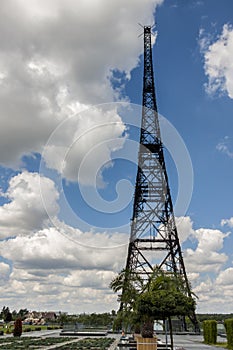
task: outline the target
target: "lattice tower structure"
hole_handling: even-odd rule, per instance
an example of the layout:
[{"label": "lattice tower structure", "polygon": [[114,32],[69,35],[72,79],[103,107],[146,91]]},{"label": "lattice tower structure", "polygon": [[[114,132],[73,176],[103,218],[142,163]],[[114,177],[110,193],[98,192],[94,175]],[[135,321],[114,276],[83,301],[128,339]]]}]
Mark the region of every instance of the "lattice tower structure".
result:
[{"label": "lattice tower structure", "polygon": [[[163,144],[162,144],[156,99],[153,69],[151,39],[151,26],[144,26],[144,66],[142,115],[140,139],[140,143],[138,155],[138,167],[134,197],[133,214],[131,224],[131,231],[126,264],[126,269],[129,273],[128,278],[134,274],[138,274],[146,281],[154,270],[155,267],[166,271],[177,276],[181,276],[186,286],[188,295],[191,295],[190,285],[187,277],[177,230],[174,214],[166,167],[164,157]],[[197,332],[199,328],[195,313],[190,318],[194,325]],[[120,309],[124,306],[121,304]]]}]

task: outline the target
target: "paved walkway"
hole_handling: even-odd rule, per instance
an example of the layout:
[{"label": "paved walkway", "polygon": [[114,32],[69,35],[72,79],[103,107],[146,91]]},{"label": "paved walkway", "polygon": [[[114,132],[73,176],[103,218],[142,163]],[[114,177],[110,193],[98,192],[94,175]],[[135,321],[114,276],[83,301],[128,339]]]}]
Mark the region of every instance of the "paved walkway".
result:
[{"label": "paved walkway", "polygon": [[[173,336],[174,340],[174,346],[175,350],[214,350],[219,349],[217,350],[224,349],[225,348],[209,345],[203,344],[203,336],[195,335],[175,335]],[[221,342],[227,341],[223,338],[219,338],[218,341]],[[164,337],[159,335],[160,338],[165,342],[165,341]]]}]

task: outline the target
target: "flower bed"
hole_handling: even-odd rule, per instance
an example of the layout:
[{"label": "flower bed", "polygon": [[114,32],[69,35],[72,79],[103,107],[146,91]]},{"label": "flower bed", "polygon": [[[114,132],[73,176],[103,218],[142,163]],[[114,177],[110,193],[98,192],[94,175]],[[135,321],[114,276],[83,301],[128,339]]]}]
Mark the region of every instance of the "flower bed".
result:
[{"label": "flower bed", "polygon": [[3,350],[13,350],[28,349],[32,350],[37,349],[41,347],[43,350],[43,348],[51,345],[55,345],[61,343],[71,340],[71,338],[67,337],[59,338],[61,337],[50,337],[46,338],[34,337],[23,337],[19,338],[8,337],[4,338],[0,338],[0,349]]},{"label": "flower bed", "polygon": [[59,344],[75,340],[75,337],[49,337],[45,338],[39,337],[23,337],[19,338],[9,337],[0,338],[0,350],[23,350],[27,349],[34,350],[39,348],[44,349],[45,347],[58,344],[57,348],[55,349],[62,350],[107,350],[115,339],[113,338],[88,338],[82,339],[74,343],[70,343],[66,345],[59,345]]}]

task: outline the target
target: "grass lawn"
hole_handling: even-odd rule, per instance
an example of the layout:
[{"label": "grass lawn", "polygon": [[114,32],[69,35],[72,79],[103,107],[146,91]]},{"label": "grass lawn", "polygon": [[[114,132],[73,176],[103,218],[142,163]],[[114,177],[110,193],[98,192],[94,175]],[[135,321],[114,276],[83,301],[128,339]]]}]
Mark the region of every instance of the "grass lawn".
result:
[{"label": "grass lawn", "polygon": [[227,344],[227,342],[220,342],[222,343],[218,342],[219,343],[215,344],[218,348],[218,345],[220,347],[228,349]]},{"label": "grass lawn", "polygon": [[227,342],[218,342],[215,344],[210,344],[215,346],[218,347],[228,349],[229,349],[227,346]]},{"label": "grass lawn", "polygon": [[[41,330],[56,329],[60,329],[60,326],[58,325],[24,325],[22,326],[23,332],[39,331]],[[6,334],[8,334],[13,333],[14,327],[14,325],[6,325],[4,326],[0,326],[0,331],[2,331]]]}]

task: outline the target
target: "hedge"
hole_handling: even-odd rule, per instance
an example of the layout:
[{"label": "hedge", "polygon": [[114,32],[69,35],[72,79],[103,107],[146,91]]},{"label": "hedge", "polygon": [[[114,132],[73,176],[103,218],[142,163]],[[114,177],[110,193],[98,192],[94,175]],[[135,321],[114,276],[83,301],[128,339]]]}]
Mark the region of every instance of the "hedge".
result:
[{"label": "hedge", "polygon": [[229,349],[233,349],[233,319],[225,319],[224,324],[226,331],[228,347]]},{"label": "hedge", "polygon": [[209,344],[216,344],[217,340],[217,321],[213,320],[206,320],[204,321],[203,322],[203,329],[204,343]]},{"label": "hedge", "polygon": [[28,328],[24,328],[24,330],[22,331],[27,332],[31,332],[32,329],[29,327]]}]

